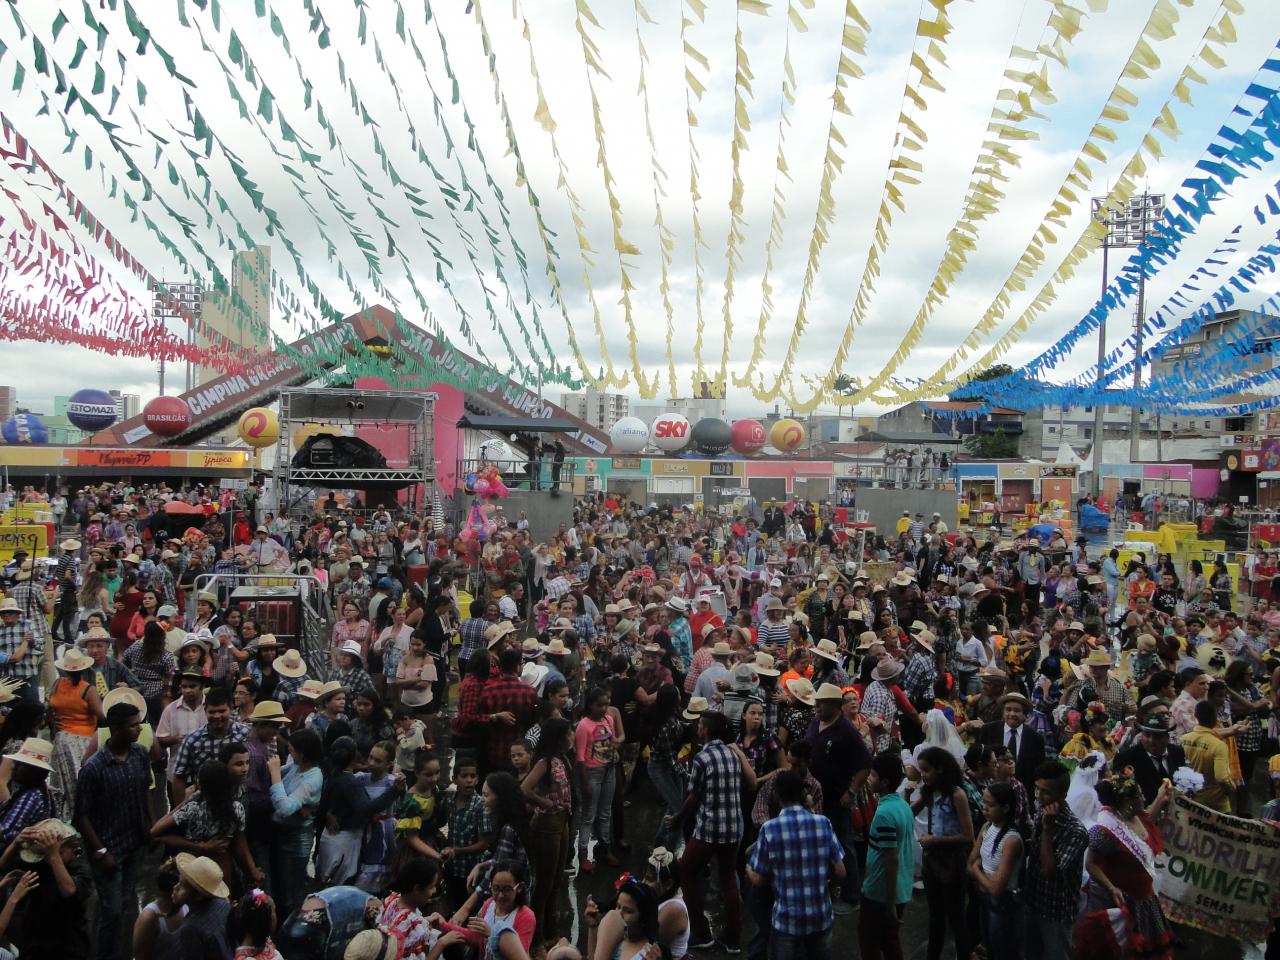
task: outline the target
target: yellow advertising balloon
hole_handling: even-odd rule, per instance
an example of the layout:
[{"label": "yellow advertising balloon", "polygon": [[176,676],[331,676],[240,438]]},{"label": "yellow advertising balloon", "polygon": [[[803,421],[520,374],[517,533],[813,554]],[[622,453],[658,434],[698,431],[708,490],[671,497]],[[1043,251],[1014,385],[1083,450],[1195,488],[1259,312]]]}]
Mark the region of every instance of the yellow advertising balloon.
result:
[{"label": "yellow advertising balloon", "polygon": [[805,442],[805,427],[795,419],[785,418],[777,421],[772,427],[769,435],[770,443],[774,448],[783,453],[789,453],[799,448]]},{"label": "yellow advertising balloon", "polygon": [[237,427],[239,437],[251,446],[260,448],[270,446],[278,440],[280,432],[279,420],[275,412],[267,408],[258,407],[248,410],[240,417]]},{"label": "yellow advertising balloon", "polygon": [[292,435],[293,446],[295,450],[301,449],[308,439],[321,434],[327,434],[336,436],[340,434],[339,428],[331,424],[321,423],[306,423],[295,430]]}]

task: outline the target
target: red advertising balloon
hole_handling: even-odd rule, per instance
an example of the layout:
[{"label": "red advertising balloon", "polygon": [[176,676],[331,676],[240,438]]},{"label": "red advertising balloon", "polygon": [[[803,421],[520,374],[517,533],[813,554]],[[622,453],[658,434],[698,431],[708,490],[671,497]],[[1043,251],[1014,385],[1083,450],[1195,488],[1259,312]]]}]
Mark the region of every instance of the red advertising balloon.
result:
[{"label": "red advertising balloon", "polygon": [[150,401],[143,410],[144,423],[151,432],[161,436],[177,436],[189,427],[192,419],[191,412],[186,402],[177,396],[160,396]]},{"label": "red advertising balloon", "polygon": [[759,452],[766,444],[766,438],[763,426],[758,420],[750,419],[736,420],[732,425],[731,432],[733,449],[744,456],[752,455]]}]

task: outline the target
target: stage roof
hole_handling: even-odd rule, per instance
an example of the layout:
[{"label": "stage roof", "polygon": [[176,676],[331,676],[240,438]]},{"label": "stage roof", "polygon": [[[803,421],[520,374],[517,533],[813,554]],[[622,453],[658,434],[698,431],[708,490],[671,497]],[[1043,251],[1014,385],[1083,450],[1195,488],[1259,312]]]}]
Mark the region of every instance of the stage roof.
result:
[{"label": "stage roof", "polygon": [[483,416],[468,414],[456,422],[459,429],[487,430],[502,433],[577,433],[582,427],[566,419],[554,418],[538,418],[507,416]]}]

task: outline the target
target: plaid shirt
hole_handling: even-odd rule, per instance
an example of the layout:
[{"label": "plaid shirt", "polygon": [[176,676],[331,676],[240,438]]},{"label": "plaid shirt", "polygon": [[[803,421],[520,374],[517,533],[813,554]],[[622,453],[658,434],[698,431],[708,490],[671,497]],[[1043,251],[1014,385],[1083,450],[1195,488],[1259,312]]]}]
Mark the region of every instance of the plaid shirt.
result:
[{"label": "plaid shirt", "polygon": [[932,700],[933,686],[936,680],[936,667],[934,657],[926,652],[921,651],[913,655],[904,671],[902,685],[904,691],[913,702],[928,698]]},{"label": "plaid shirt", "polygon": [[249,727],[241,721],[233,720],[226,735],[220,739],[213,739],[209,734],[207,724],[199,728],[187,736],[179,747],[173,769],[173,776],[181,779],[188,783],[194,782],[201,765],[207,761],[216,759],[222,747],[226,744],[234,742],[246,742],[249,737]]},{"label": "plaid shirt", "polygon": [[[0,677],[23,681],[33,680],[37,674],[39,660],[43,650],[44,638],[41,632],[32,628],[29,622],[20,617],[13,625],[7,625],[0,621]],[[33,638],[28,651],[21,661],[14,663],[12,659],[28,633],[32,634]]]},{"label": "plaid shirt", "polygon": [[165,562],[160,562],[148,582],[148,587],[159,595],[161,604],[168,603],[172,604],[176,603],[176,580],[173,572]]},{"label": "plaid shirt", "polygon": [[691,627],[687,617],[679,616],[672,621],[669,627],[672,646],[677,656],[684,665],[690,664],[693,656]]},{"label": "plaid shirt", "polygon": [[298,698],[298,691],[308,678],[306,673],[298,677],[291,678],[278,675],[274,699],[281,704],[282,708],[286,709],[295,703]]},{"label": "plaid shirt", "polygon": [[459,685],[457,713],[453,722],[454,733],[462,736],[479,732],[477,728],[483,726],[483,716],[481,710],[481,700],[487,678],[487,674],[481,678],[468,674]]},{"label": "plaid shirt", "polygon": [[827,882],[830,863],[843,861],[844,853],[826,817],[812,813],[797,803],[784,808],[779,815],[762,826],[750,862],[751,870],[768,877],[775,895],[772,917],[774,930],[786,935],[801,936],[829,930],[833,921]]},{"label": "plaid shirt", "polygon": [[498,769],[507,769],[510,764],[509,747],[530,727],[537,702],[537,694],[533,687],[514,676],[501,674],[486,681],[481,694],[479,712],[483,714],[511,712],[517,720],[513,725],[497,722],[487,725],[485,739],[491,766]]},{"label": "plaid shirt", "polygon": [[[450,845],[456,850],[474,844],[484,835],[492,832],[492,825],[484,807],[484,803],[478,792],[473,791],[468,799],[459,805],[455,798],[451,799],[448,822],[448,836]],[[458,878],[465,878],[476,865],[485,859],[485,850],[475,853],[456,853],[447,863],[445,868],[448,875]]]},{"label": "plaid shirt", "polygon": [[898,712],[897,702],[888,686],[880,681],[873,680],[866,688],[863,698],[861,713],[865,716],[878,716],[885,720],[886,726],[884,730],[874,734],[873,753],[889,748]]},{"label": "plaid shirt", "polygon": [[149,841],[148,791],[150,786],[151,772],[146,749],[134,742],[123,760],[118,760],[106,746],[100,748],[83,764],[77,781],[75,799],[77,817],[85,817],[92,823],[100,841],[118,862]]},{"label": "plaid shirt", "polygon": [[720,740],[709,742],[693,759],[689,791],[699,797],[698,810],[693,834],[694,838],[709,844],[734,844],[740,840],[742,828],[741,796],[742,792],[742,767],[737,753]]},{"label": "plaid shirt", "polygon": [[1029,848],[1032,852],[1028,858],[1027,873],[1028,906],[1030,914],[1040,920],[1061,923],[1072,923],[1077,916],[1085,852],[1088,846],[1088,835],[1082,823],[1067,805],[1063,802],[1052,826],[1051,843],[1054,861],[1053,876],[1043,876],[1038,853],[1045,818],[1037,818]]},{"label": "plaid shirt", "polygon": [[49,624],[45,611],[45,597],[44,588],[33,578],[15,584],[6,595],[17,602],[22,612],[21,619],[26,621],[37,635],[43,638],[47,636]]},{"label": "plaid shirt", "polygon": [[553,601],[558,599],[571,591],[572,587],[570,582],[565,576],[559,576],[548,581],[545,585],[545,594],[548,599]]},{"label": "plaid shirt", "polygon": [[42,784],[38,786],[17,789],[12,793],[9,800],[0,806],[0,841],[7,846],[24,828],[54,816],[52,800],[46,785]]},{"label": "plaid shirt", "polygon": [[589,643],[595,638],[597,631],[595,623],[592,617],[586,614],[580,614],[573,619],[573,627],[579,638],[580,642],[584,643]]},{"label": "plaid shirt", "polygon": [[476,617],[462,621],[460,628],[461,644],[459,655],[459,663],[466,663],[474,653],[487,648],[487,639],[484,632],[494,623],[482,617]]}]

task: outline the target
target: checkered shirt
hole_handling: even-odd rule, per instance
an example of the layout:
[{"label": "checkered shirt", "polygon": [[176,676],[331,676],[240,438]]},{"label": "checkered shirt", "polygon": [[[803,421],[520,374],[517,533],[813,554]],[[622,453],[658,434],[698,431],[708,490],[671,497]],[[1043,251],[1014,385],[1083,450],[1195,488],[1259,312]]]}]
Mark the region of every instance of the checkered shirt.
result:
[{"label": "checkered shirt", "polygon": [[[1028,857],[1026,883],[1029,913],[1040,920],[1052,922],[1073,922],[1077,916],[1085,852],[1088,846],[1088,835],[1082,823],[1064,802],[1053,822],[1051,838],[1054,862],[1053,876],[1044,876],[1041,871],[1039,854],[1034,852]],[[1039,851],[1042,831],[1045,827],[1043,817],[1038,817],[1029,849]]]},{"label": "checkered shirt", "polygon": [[569,580],[563,576],[559,576],[546,582],[545,587],[545,594],[548,599],[553,601],[558,599],[570,592],[572,588]]},{"label": "checkered shirt", "polygon": [[82,766],[76,785],[75,800],[77,816],[87,818],[93,825],[100,841],[118,861],[149,842],[150,817],[148,804],[151,770],[146,749],[134,742],[130,746],[124,759],[120,760],[105,746],[98,750]]},{"label": "checkered shirt", "polygon": [[750,862],[751,869],[768,877],[775,896],[772,917],[774,930],[786,935],[800,936],[822,932],[830,928],[833,920],[827,884],[830,863],[843,861],[844,854],[827,817],[813,814],[798,804],[785,807],[779,815],[762,826]]},{"label": "checkered shirt", "polygon": [[161,604],[175,604],[177,593],[176,581],[173,573],[166,563],[162,562],[157,564],[154,572],[149,579],[148,587],[160,597]]},{"label": "checkered shirt", "polygon": [[42,638],[48,635],[48,622],[45,612],[45,597],[44,588],[33,578],[15,584],[6,595],[17,602],[22,611],[21,620],[25,620],[36,634]]},{"label": "checkered shirt", "polygon": [[535,689],[516,677],[503,674],[488,680],[484,686],[480,700],[480,714],[511,712],[516,718],[516,724],[494,723],[488,724],[485,737],[491,766],[501,769],[508,767],[510,745],[522,736],[531,724],[538,698]]},{"label": "checkered shirt", "polygon": [[589,644],[595,637],[597,633],[595,622],[591,616],[584,613],[573,618],[573,628],[578,635],[580,642],[584,644]]},{"label": "checkered shirt", "polygon": [[[468,799],[460,806],[451,798],[448,822],[448,836],[450,845],[457,849],[475,844],[482,835],[492,833],[492,825],[485,811],[483,800],[478,792],[473,791]],[[457,853],[445,864],[448,875],[459,878],[466,878],[473,867],[485,859],[485,851],[475,853]]]},{"label": "checkered shirt", "polygon": [[699,797],[698,810],[692,837],[708,844],[732,844],[740,841],[742,828],[741,794],[742,790],[742,769],[739,757],[727,744],[717,740],[709,743],[696,755],[692,763],[689,791]]},{"label": "checkered shirt", "polygon": [[214,740],[209,734],[207,724],[200,727],[185,738],[179,746],[173,769],[173,776],[178,777],[189,783],[193,783],[200,768],[207,761],[217,759],[221,748],[226,744],[234,742],[246,743],[250,733],[248,725],[234,719],[225,737]]},{"label": "checkered shirt", "polygon": [[687,665],[691,663],[693,652],[691,627],[687,618],[680,616],[671,622],[669,629],[673,649],[683,664]]},{"label": "checkered shirt", "polygon": [[[33,630],[29,621],[20,617],[13,625],[7,625],[0,621],[0,657],[4,657],[0,664],[0,677],[23,681],[33,680],[37,675],[40,656],[43,650],[44,642],[43,633]],[[13,662],[12,658],[28,633],[32,633],[33,638],[27,653],[20,662]]]},{"label": "checkered shirt", "polygon": [[934,683],[936,679],[936,668],[933,656],[925,652],[917,652],[910,660],[903,674],[902,688],[909,698],[914,702],[931,696]]},{"label": "checkered shirt", "polygon": [[460,626],[461,644],[459,656],[459,663],[466,663],[474,653],[487,648],[487,639],[484,632],[493,624],[488,620],[482,617],[478,617],[464,620]]},{"label": "checkered shirt", "polygon": [[883,718],[886,724],[885,730],[874,733],[873,753],[889,748],[892,740],[892,727],[896,721],[898,710],[896,701],[889,687],[879,681],[873,680],[866,688],[863,698],[861,712],[865,716],[877,716]]}]

